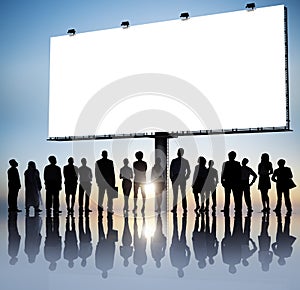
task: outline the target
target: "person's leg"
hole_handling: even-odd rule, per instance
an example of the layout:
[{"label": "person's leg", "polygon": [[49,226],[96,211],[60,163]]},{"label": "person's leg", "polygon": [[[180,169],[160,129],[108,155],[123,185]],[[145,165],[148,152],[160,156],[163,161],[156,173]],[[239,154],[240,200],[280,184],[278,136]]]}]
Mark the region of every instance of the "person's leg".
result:
[{"label": "person's leg", "polygon": [[173,199],[173,204],[172,211],[175,212],[177,211],[178,195],[178,183],[175,181],[176,182],[172,183]]},{"label": "person's leg", "polygon": [[98,208],[99,210],[103,210],[103,202],[104,198],[105,190],[104,186],[99,185],[101,186],[99,186],[98,195]]},{"label": "person's leg", "polygon": [[292,207],[290,199],[290,194],[289,189],[286,189],[284,192],[285,203],[287,211],[291,212],[292,211]]},{"label": "person's leg", "polygon": [[51,210],[52,206],[52,196],[51,191],[50,189],[46,189],[46,210],[49,211]]},{"label": "person's leg", "polygon": [[111,188],[107,188],[107,203],[108,211],[111,213],[113,213],[113,204],[112,191],[115,189]]},{"label": "person's leg", "polygon": [[187,211],[187,205],[186,190],[186,181],[182,181],[180,184],[180,188],[182,197],[182,207],[185,212]]},{"label": "person's leg", "polygon": [[8,199],[8,206],[10,211],[16,211],[18,209],[17,205],[17,201],[18,193],[19,189],[18,188],[10,187],[9,186]]},{"label": "person's leg", "polygon": [[198,211],[200,209],[199,198],[199,194],[197,192],[193,192],[194,196],[194,198],[196,206],[195,211]]},{"label": "person's leg", "polygon": [[142,183],[141,186],[141,192],[143,201],[143,205],[141,211],[144,212],[145,208],[146,198],[145,187],[145,183]]},{"label": "person's leg", "polygon": [[59,213],[59,190],[55,189],[57,190],[53,190],[53,206],[54,212]]},{"label": "person's leg", "polygon": [[236,186],[233,189],[233,193],[235,205],[235,210],[237,211],[241,211],[242,209],[242,199],[241,188]]},{"label": "person's leg", "polygon": [[80,183],[79,188],[79,195],[78,200],[79,208],[79,212],[82,212],[83,210],[83,201],[84,189],[82,185]]},{"label": "person's leg", "polygon": [[67,210],[69,213],[70,209],[70,195],[68,186],[65,186],[65,198]]},{"label": "person's leg", "polygon": [[223,211],[226,212],[224,211],[228,212],[229,210],[230,202],[230,198],[231,188],[229,187],[225,187],[224,190],[225,196],[224,207]]},{"label": "person's leg", "polygon": [[134,212],[137,208],[137,204],[138,190],[140,186],[140,183],[136,182],[134,182],[134,206],[133,210]]},{"label": "person's leg", "polygon": [[250,186],[248,186],[244,188],[244,197],[246,205],[247,205],[248,211],[252,211],[252,204],[251,199]]},{"label": "person's leg", "polygon": [[216,208],[216,188],[212,193],[212,209],[215,210]]}]

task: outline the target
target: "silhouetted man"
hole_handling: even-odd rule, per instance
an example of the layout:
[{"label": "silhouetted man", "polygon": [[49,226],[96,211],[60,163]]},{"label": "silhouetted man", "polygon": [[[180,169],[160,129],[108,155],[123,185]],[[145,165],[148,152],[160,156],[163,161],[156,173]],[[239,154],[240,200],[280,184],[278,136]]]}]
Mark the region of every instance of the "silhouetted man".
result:
[{"label": "silhouetted man", "polygon": [[89,258],[92,254],[93,247],[92,242],[92,237],[89,222],[89,216],[85,216],[85,228],[84,230],[83,215],[79,216],[79,241],[80,241],[79,245],[79,249],[78,256],[82,259],[81,264],[82,267],[85,267],[87,263],[87,258]]},{"label": "silhouetted man", "polygon": [[236,155],[235,151],[231,151],[228,155],[229,161],[224,162],[222,170],[221,178],[221,182],[224,188],[225,192],[225,198],[224,209],[220,211],[222,211],[226,213],[229,212],[230,200],[230,194],[232,190],[234,198],[235,206],[235,211],[241,211],[242,207],[242,200],[240,187],[241,179],[241,166],[239,162],[235,161]]},{"label": "silhouetted man", "polygon": [[102,151],[102,159],[97,160],[95,166],[95,175],[97,184],[99,188],[98,201],[98,207],[99,211],[103,212],[103,203],[105,192],[107,193],[107,210],[111,213],[113,213],[113,192],[115,189],[115,175],[113,161],[108,159],[108,154],[106,150]]},{"label": "silhouetted man", "polygon": [[139,152],[136,152],[135,156],[138,160],[133,163],[134,173],[134,207],[133,211],[135,212],[137,208],[137,204],[138,192],[139,188],[141,188],[141,191],[143,203],[141,211],[144,212],[145,208],[146,197],[145,190],[146,179],[147,163],[141,159],[143,159],[143,154],[141,151],[137,151]]},{"label": "silhouetted man", "polygon": [[21,187],[20,179],[18,169],[17,170],[18,165],[17,161],[14,159],[10,159],[9,163],[11,167],[9,168],[7,172],[8,178],[8,211],[11,212],[21,212],[21,211],[17,206],[17,200],[19,191]]},{"label": "silhouetted man", "polygon": [[208,169],[208,173],[206,181],[207,185],[207,190],[210,197],[211,195],[212,201],[212,210],[215,211],[216,209],[216,194],[217,184],[219,183],[218,172],[213,166],[214,166],[214,161],[212,160],[211,159],[208,163],[209,167]]},{"label": "silhouetted man", "polygon": [[62,212],[59,210],[59,192],[61,189],[62,181],[61,168],[56,165],[57,161],[55,156],[49,156],[48,160],[49,160],[50,164],[45,167],[44,172],[44,177],[46,192],[46,206],[47,214],[49,214],[51,210],[52,208],[54,213],[54,214],[58,214]]},{"label": "silhouetted man", "polygon": [[178,196],[178,191],[179,187],[180,187],[182,198],[182,205],[184,212],[187,212],[186,186],[186,181],[189,177],[191,172],[189,162],[181,156],[185,155],[184,154],[184,150],[183,148],[179,148],[177,154],[178,157],[172,160],[170,167],[170,178],[172,183],[173,197],[173,207],[172,212],[176,212],[177,210]]},{"label": "silhouetted man", "polygon": [[89,209],[89,205],[92,183],[91,185],[93,175],[92,174],[92,169],[87,166],[87,162],[86,158],[82,158],[81,161],[82,166],[78,168],[79,180],[79,213],[81,216],[83,212],[83,208],[84,198],[85,196],[85,206],[84,204],[85,210],[85,214],[88,215],[91,210]]},{"label": "silhouetted man", "polygon": [[68,213],[72,213],[74,212],[74,208],[76,192],[77,188],[78,172],[78,167],[74,165],[74,160],[71,156],[68,160],[68,165],[64,166],[63,171],[63,173],[65,181],[65,187],[66,201],[67,209]]},{"label": "silhouetted man", "polygon": [[161,268],[161,260],[164,258],[165,254],[167,240],[165,235],[163,233],[162,224],[162,220],[160,214],[159,215],[158,213],[156,226],[154,234],[151,238],[151,253],[154,260],[157,268]]}]

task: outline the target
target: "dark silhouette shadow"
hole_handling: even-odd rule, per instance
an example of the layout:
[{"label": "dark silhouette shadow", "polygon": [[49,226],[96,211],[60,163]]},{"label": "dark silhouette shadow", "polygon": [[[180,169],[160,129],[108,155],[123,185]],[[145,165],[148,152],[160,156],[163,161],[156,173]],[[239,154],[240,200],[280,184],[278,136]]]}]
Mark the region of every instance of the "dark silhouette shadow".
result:
[{"label": "dark silhouette shadow", "polygon": [[178,227],[178,223],[177,214],[173,212],[173,229],[172,242],[170,248],[170,257],[171,263],[173,267],[177,268],[177,271],[178,277],[182,278],[184,275],[184,269],[189,263],[191,254],[190,249],[187,245],[186,236],[186,229],[187,219],[186,215],[183,215],[182,220],[182,227],[180,236],[179,238]]},{"label": "dark silhouette shadow", "polygon": [[52,271],[56,270],[57,265],[57,261],[60,260],[61,256],[62,248],[61,236],[59,234],[59,216],[55,215],[54,217],[48,216],[46,218],[46,235],[44,249],[44,254],[45,260],[49,262],[50,264],[48,269]]},{"label": "dark silhouette shadow", "polygon": [[161,268],[161,261],[165,256],[166,247],[167,239],[163,232],[163,228],[161,216],[162,215],[158,214],[157,219],[156,226],[154,234],[151,238],[151,251],[152,257],[154,260],[157,268]]},{"label": "dark silhouette shadow", "polygon": [[96,182],[99,188],[98,199],[98,207],[99,211],[103,212],[103,202],[105,193],[106,191],[107,197],[107,210],[111,213],[113,213],[113,198],[117,197],[115,195],[114,197],[115,189],[115,178],[114,165],[112,160],[108,159],[108,154],[106,150],[102,151],[102,158],[96,161],[95,168],[95,172]]},{"label": "dark silhouette shadow", "polygon": [[32,217],[26,216],[25,225],[25,250],[24,250],[28,257],[28,262],[30,263],[34,263],[40,251],[41,240],[42,238],[40,231],[41,231],[42,224],[42,220],[40,216],[36,214],[36,215]]},{"label": "dark silhouette shadow", "polygon": [[120,247],[120,254],[122,258],[123,256],[124,262],[123,260],[123,264],[126,268],[129,264],[129,259],[132,255],[133,254],[133,250],[132,241],[133,241],[128,221],[128,217],[126,216],[124,216],[124,225],[122,237],[122,244]]},{"label": "dark silhouette shadow", "polygon": [[209,167],[208,170],[208,174],[206,182],[207,184],[207,189],[209,197],[211,197],[212,201],[212,209],[214,213],[216,209],[216,191],[218,183],[219,183],[218,172],[213,166],[214,166],[214,161],[212,160],[211,159],[208,163]]},{"label": "dark silhouette shadow", "polygon": [[127,214],[129,209],[128,202],[132,186],[133,171],[131,170],[133,169],[128,166],[129,162],[129,161],[126,157],[123,161],[124,166],[120,169],[120,174],[119,176],[121,180],[122,178],[122,187],[124,198],[124,205],[123,210],[124,214]]},{"label": "dark silhouette shadow", "polygon": [[259,244],[258,259],[261,264],[262,271],[267,272],[265,271],[269,271],[269,268],[273,258],[273,253],[270,249],[271,243],[271,237],[270,237],[268,232],[269,222],[269,213],[264,213],[262,219],[261,228],[261,232],[259,236],[258,237]]},{"label": "dark silhouette shadow", "polygon": [[187,210],[186,188],[186,181],[189,177],[191,172],[189,162],[185,159],[183,157],[184,153],[184,149],[183,148],[179,148],[177,154],[178,157],[174,159],[171,161],[170,170],[170,178],[172,183],[173,197],[173,207],[171,211],[174,212],[178,211],[177,210],[178,198],[178,191],[180,187],[180,189],[182,198],[181,199],[184,212],[188,211]]},{"label": "dark silhouette shadow", "polygon": [[286,264],[286,259],[290,257],[291,257],[293,249],[293,245],[296,239],[296,237],[290,235],[290,219],[291,219],[290,215],[286,215],[285,220],[284,229],[282,226],[282,218],[280,214],[278,214],[277,217],[277,225],[276,242],[273,243],[272,246],[273,253],[277,256],[278,256],[278,264],[282,266]]},{"label": "dark silhouette shadow", "polygon": [[285,203],[287,211],[290,214],[292,211],[292,207],[290,197],[290,188],[294,187],[296,185],[294,185],[292,180],[293,176],[292,172],[290,168],[285,166],[285,160],[281,159],[280,159],[277,164],[278,164],[278,168],[274,170],[274,172],[272,176],[272,181],[276,182],[277,199],[277,203],[276,207],[274,211],[276,212],[280,212],[281,211],[282,199],[282,194],[284,195]]},{"label": "dark silhouette shadow", "polygon": [[269,200],[268,192],[271,187],[270,177],[269,175],[273,173],[273,169],[272,164],[269,160],[269,156],[266,152],[261,155],[261,161],[258,166],[258,173],[259,177],[258,188],[261,192],[261,198],[263,207],[262,212],[268,212],[270,211]]},{"label": "dark silhouette shadow", "polygon": [[74,211],[75,198],[77,189],[78,171],[78,167],[74,165],[74,160],[71,156],[68,160],[68,164],[64,166],[63,171],[63,173],[65,181],[65,190],[66,204],[68,213],[73,213]]},{"label": "dark silhouette shadow", "polygon": [[[206,167],[206,160],[203,156],[199,156],[198,161],[199,165],[196,165],[194,172],[193,179],[193,185],[192,185],[195,203],[196,205],[195,211],[196,213],[200,210],[201,212],[208,211],[209,209],[209,193],[205,185],[206,185],[206,181],[208,173],[208,169]],[[199,199],[199,195],[200,193],[201,206],[200,208]]]},{"label": "dark silhouette shadow", "polygon": [[162,195],[164,190],[166,186],[165,181],[166,180],[165,175],[166,171],[162,168],[161,163],[161,158],[157,157],[154,165],[152,168],[151,175],[151,181],[154,185],[155,189],[155,211],[159,213],[161,212],[162,200]]},{"label": "dark silhouette shadow", "polygon": [[227,214],[224,215],[225,223],[225,232],[224,237],[221,243],[221,248],[223,263],[229,265],[228,269],[231,274],[235,274],[237,271],[237,265],[240,264],[242,256],[241,252],[242,234],[242,215],[236,214],[234,218],[234,225],[232,233],[230,227],[230,216]]},{"label": "dark silhouette shadow", "polygon": [[79,179],[79,197],[78,201],[79,205],[79,214],[82,215],[83,211],[83,206],[85,209],[85,214],[88,215],[91,211],[89,208],[91,190],[92,182],[92,177],[93,177],[91,168],[88,167],[86,158],[82,158],[81,161],[82,167],[81,165],[78,169]]},{"label": "dark silhouette shadow", "polygon": [[145,209],[146,198],[145,189],[146,179],[147,163],[141,159],[143,159],[143,152],[139,151],[137,152],[136,152],[135,156],[137,160],[133,163],[134,175],[134,207],[133,211],[136,212],[137,208],[137,201],[139,188],[141,189],[142,199],[143,203],[141,211],[143,213]]},{"label": "dark silhouette shadow", "polygon": [[235,210],[236,212],[240,212],[242,208],[241,186],[241,166],[239,162],[235,160],[236,156],[236,152],[232,151],[228,153],[228,155],[229,161],[224,162],[223,164],[221,177],[221,181],[223,188],[224,186],[225,194],[225,198],[224,207],[222,211],[226,213],[230,212],[229,211],[230,203],[230,195],[232,191],[234,199],[235,206]]},{"label": "dark silhouette shadow", "polygon": [[21,187],[20,179],[18,169],[17,170],[18,165],[17,161],[14,159],[12,159],[8,161],[11,167],[10,167],[7,172],[8,180],[8,211],[11,212],[21,212],[17,205],[18,194]]},{"label": "dark silhouette shadow", "polygon": [[139,235],[138,225],[137,223],[137,219],[135,216],[134,221],[134,240],[133,244],[134,248],[133,257],[133,261],[136,266],[136,274],[138,275],[142,275],[144,270],[143,267],[147,262],[147,255],[146,251],[147,239],[145,233],[145,226],[146,226],[145,222],[145,218],[143,215],[143,220],[141,234]]},{"label": "dark silhouette shadow", "polygon": [[62,180],[61,169],[56,165],[57,161],[55,156],[49,156],[48,160],[49,160],[50,164],[45,167],[44,172],[44,178],[46,190],[46,206],[47,214],[50,214],[52,208],[55,215],[61,213],[59,209],[59,192],[62,188],[61,189],[62,184]]},{"label": "dark silhouette shadow", "polygon": [[64,258],[68,261],[68,265],[69,269],[74,267],[74,262],[78,257],[78,251],[79,253],[77,236],[75,226],[75,218],[72,216],[68,215],[66,218],[65,235],[65,241],[64,252],[63,251]]},{"label": "dark silhouette shadow", "polygon": [[216,232],[216,216],[214,213],[212,216],[212,223],[210,228],[210,224],[209,215],[210,214],[206,213],[206,236],[207,248],[207,252],[208,260],[210,265],[213,265],[215,261],[214,262],[214,257],[216,257],[218,253],[219,243],[217,239]]},{"label": "dark silhouette shadow", "polygon": [[18,230],[17,221],[17,212],[15,211],[10,211],[8,217],[8,254],[10,257],[9,264],[11,265],[15,265],[18,261],[18,256],[20,245],[21,237]]},{"label": "dark silhouette shadow", "polygon": [[107,234],[105,234],[103,226],[103,220],[102,216],[98,216],[98,241],[95,253],[95,260],[96,268],[102,271],[102,278],[108,278],[108,271],[112,269],[114,264],[115,250],[115,244],[118,240],[118,231],[113,229],[113,220],[112,213],[108,212],[107,217]]},{"label": "dark silhouette shadow", "polygon": [[82,259],[81,262],[81,267],[85,267],[87,263],[87,260],[92,254],[93,247],[92,242],[92,236],[90,228],[89,217],[90,216],[85,216],[85,222],[84,224],[84,220],[83,215],[79,216],[79,249],[78,256]]}]

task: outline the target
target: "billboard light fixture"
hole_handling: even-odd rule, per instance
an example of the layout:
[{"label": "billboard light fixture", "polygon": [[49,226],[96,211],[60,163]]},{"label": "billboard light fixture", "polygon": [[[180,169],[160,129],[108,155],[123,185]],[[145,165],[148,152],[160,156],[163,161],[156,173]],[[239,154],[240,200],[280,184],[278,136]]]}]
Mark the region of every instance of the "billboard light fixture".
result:
[{"label": "billboard light fixture", "polygon": [[254,10],[256,6],[255,7],[255,3],[250,3],[246,4],[245,8],[249,10],[249,11],[253,11]]},{"label": "billboard light fixture", "polygon": [[76,34],[76,30],[73,28],[69,29],[68,28],[67,34],[71,36],[74,36]]},{"label": "billboard light fixture", "polygon": [[189,19],[189,13],[187,12],[182,12],[180,15],[180,19],[182,20],[186,20]]},{"label": "billboard light fixture", "polygon": [[129,21],[122,21],[121,23],[121,27],[124,28],[124,29],[129,27],[130,25]]}]

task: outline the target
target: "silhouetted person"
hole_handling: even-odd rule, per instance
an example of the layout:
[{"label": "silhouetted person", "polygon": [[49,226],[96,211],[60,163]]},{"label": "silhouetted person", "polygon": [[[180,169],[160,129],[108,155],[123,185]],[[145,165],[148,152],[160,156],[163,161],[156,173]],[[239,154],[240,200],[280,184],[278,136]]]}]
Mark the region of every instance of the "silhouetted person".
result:
[{"label": "silhouetted person", "polygon": [[63,255],[65,260],[66,259],[68,262],[69,269],[74,267],[74,262],[78,257],[78,243],[76,231],[75,226],[75,218],[72,216],[68,215],[66,218],[65,237],[65,239],[64,243],[65,243]]},{"label": "silhouetted person", "polygon": [[216,232],[216,216],[214,213],[212,216],[212,224],[210,229],[209,215],[207,211],[206,213],[206,235],[207,249],[207,253],[209,264],[214,264],[214,257],[217,256],[218,251],[219,243],[217,239]]},{"label": "silhouetted person", "polygon": [[156,226],[154,234],[151,238],[151,251],[152,257],[154,260],[157,268],[161,268],[161,261],[165,256],[165,254],[167,239],[163,232],[162,221],[160,214],[159,215],[158,213]]},{"label": "silhouetted person", "polygon": [[28,257],[28,262],[30,263],[34,263],[40,251],[41,240],[42,238],[41,234],[42,220],[40,216],[36,214],[36,215],[32,217],[26,216],[25,227],[25,248],[24,250]]},{"label": "silhouetted person", "polygon": [[269,199],[268,192],[270,188],[271,190],[271,184],[269,175],[273,173],[273,169],[272,164],[269,160],[269,156],[266,152],[261,155],[261,161],[258,166],[258,171],[259,179],[258,188],[261,192],[261,198],[263,207],[262,212],[269,212],[270,209],[269,204]]},{"label": "silhouetted person", "polygon": [[216,191],[218,183],[219,183],[218,172],[213,166],[214,166],[214,161],[212,160],[211,159],[208,163],[209,167],[208,169],[208,173],[206,182],[207,186],[208,195],[211,196],[212,200],[212,210],[215,211],[216,209]]},{"label": "silhouetted person", "polygon": [[17,170],[18,165],[17,161],[14,159],[10,159],[12,160],[9,160],[10,167],[7,172],[8,178],[8,211],[11,212],[21,212],[17,205],[18,194],[21,187],[20,179],[18,169]]},{"label": "silhouetted person", "polygon": [[103,210],[103,203],[105,192],[107,193],[107,210],[112,213],[113,213],[113,193],[115,189],[115,175],[113,161],[107,158],[108,154],[106,150],[102,151],[102,158],[96,161],[95,168],[95,175],[97,184],[99,188],[98,199],[98,208],[101,213]]},{"label": "silhouetted person", "polygon": [[108,278],[108,271],[112,269],[114,264],[115,248],[115,244],[118,240],[117,231],[113,229],[113,222],[112,213],[108,212],[107,217],[107,234],[105,235],[103,224],[103,220],[102,216],[98,216],[98,242],[95,253],[95,258],[96,268],[102,271],[102,278]]},{"label": "silhouetted person", "polygon": [[286,215],[284,229],[282,229],[282,221],[281,214],[277,214],[277,227],[276,240],[277,241],[272,244],[272,249],[275,255],[278,256],[278,264],[282,266],[286,264],[286,258],[287,258],[291,257],[293,249],[293,245],[296,239],[296,237],[290,235],[290,214]]},{"label": "silhouetted person", "polygon": [[29,161],[28,164],[28,169],[24,172],[25,178],[25,205],[27,215],[29,212],[29,209],[32,205],[34,208],[36,213],[43,211],[38,207],[40,206],[41,196],[40,192],[42,188],[39,171],[36,169],[36,165],[34,161]]},{"label": "silhouetted person", "polygon": [[[253,185],[257,178],[257,174],[249,167],[247,165],[249,161],[246,157],[242,160],[241,175],[241,194],[244,195],[244,199],[247,206],[248,212],[253,212],[251,200],[250,187]],[[250,176],[252,176],[252,179],[250,183],[250,180]]]},{"label": "silhouetted person", "polygon": [[9,264],[11,265],[15,265],[18,261],[18,256],[20,245],[21,237],[18,231],[17,220],[17,212],[12,210],[9,214],[8,219],[8,254],[10,257]]},{"label": "silhouetted person", "polygon": [[171,161],[170,170],[170,178],[172,183],[173,197],[173,205],[172,212],[176,212],[177,210],[178,196],[178,190],[180,186],[180,188],[182,199],[182,205],[184,212],[187,212],[186,186],[186,181],[189,177],[191,172],[189,162],[181,156],[185,155],[184,154],[184,150],[183,148],[179,148],[177,154],[178,157],[174,159]]},{"label": "silhouetted person", "polygon": [[124,225],[122,237],[122,244],[120,247],[120,254],[123,258],[124,259],[123,264],[126,268],[129,264],[129,259],[132,255],[133,254],[133,250],[132,241],[133,241],[129,226],[128,219],[128,218],[126,215],[124,218]]},{"label": "silhouetted person", "polygon": [[259,244],[258,259],[261,264],[262,270],[263,272],[269,271],[269,267],[272,261],[273,257],[273,253],[270,249],[271,245],[271,238],[268,233],[269,221],[269,213],[264,213],[262,219],[261,228],[261,232],[259,236],[258,237]]},{"label": "silhouetted person", "polygon": [[128,166],[129,162],[127,158],[126,157],[123,161],[124,166],[120,169],[120,174],[119,176],[121,180],[122,178],[122,186],[124,198],[124,205],[123,209],[124,213],[128,213],[128,202],[132,186],[132,182],[133,174],[132,168],[131,168]]},{"label": "silhouetted person", "polygon": [[79,216],[79,249],[78,256],[82,259],[81,262],[81,267],[85,267],[87,263],[87,260],[92,254],[93,247],[92,242],[92,236],[90,228],[89,220],[89,216],[85,216],[85,227],[84,224],[84,220],[83,215]]},{"label": "silhouetted person", "polygon": [[292,207],[290,199],[290,185],[289,181],[291,180],[293,176],[292,172],[290,168],[285,166],[285,160],[281,159],[277,163],[279,167],[278,168],[274,170],[274,172],[272,176],[272,181],[276,182],[277,200],[277,204],[275,209],[274,210],[275,212],[279,212],[281,211],[282,199],[282,194],[284,194],[285,204],[288,213],[292,213]]},{"label": "silhouetted person", "polygon": [[[251,215],[249,212],[248,215],[245,217],[244,228],[242,235],[241,244],[241,253],[242,263],[244,266],[248,266],[250,264],[249,263],[248,259],[257,251],[257,247],[255,243],[251,237],[250,238],[251,228]],[[251,247],[250,245],[251,243]]]},{"label": "silhouetted person", "polygon": [[74,165],[74,160],[71,156],[68,160],[68,164],[64,166],[63,171],[64,178],[65,182],[65,189],[66,201],[67,209],[68,213],[74,213],[74,208],[76,192],[77,188],[78,174],[78,167]]},{"label": "silhouetted person", "polygon": [[165,171],[163,167],[162,169],[161,162],[161,157],[160,159],[159,157],[155,159],[155,163],[153,167],[152,166],[151,176],[151,180],[155,188],[155,199],[156,207],[155,211],[159,213],[161,212],[162,200],[162,195],[165,188]]},{"label": "silhouetted person", "polygon": [[199,230],[199,219],[200,215],[198,214],[196,215],[194,229],[192,237],[194,253],[195,254],[195,258],[198,262],[198,267],[201,269],[205,268],[207,263],[206,264],[207,252],[207,234],[205,226],[204,214],[202,211],[201,215],[201,219],[200,228]]},{"label": "silhouetted person", "polygon": [[54,217],[48,216],[46,218],[46,235],[44,249],[44,256],[46,261],[50,262],[49,268],[50,272],[56,270],[57,265],[57,261],[60,260],[61,256],[62,248],[61,236],[59,234],[59,216],[55,215]]},{"label": "silhouetted person", "polygon": [[230,196],[232,190],[235,206],[235,211],[237,212],[241,211],[242,207],[242,200],[240,187],[241,185],[241,166],[239,162],[235,160],[236,156],[236,152],[232,151],[228,153],[228,155],[229,161],[224,162],[223,165],[221,177],[221,182],[224,188],[225,192],[225,198],[224,207],[222,211],[226,213],[229,212],[230,202]]},{"label": "silhouetted person", "polygon": [[49,160],[50,164],[45,167],[44,172],[44,178],[46,190],[46,206],[47,214],[51,213],[51,209],[53,209],[53,213],[56,214],[62,213],[59,209],[59,192],[61,189],[62,181],[61,168],[56,165],[57,161],[55,156],[49,156],[48,160]]},{"label": "silhouetted person", "polygon": [[133,245],[134,249],[133,256],[133,262],[136,266],[136,274],[138,275],[142,275],[143,273],[143,266],[146,265],[147,261],[147,256],[146,252],[147,240],[145,233],[145,227],[146,227],[145,223],[145,219],[143,216],[143,221],[141,233],[139,236],[139,233],[138,226],[136,217],[134,217],[134,240]]},{"label": "silhouetted person", "polygon": [[232,234],[230,228],[230,218],[228,214],[224,214],[225,222],[225,232],[224,237],[221,243],[221,249],[223,262],[229,266],[228,270],[232,274],[236,274],[237,270],[236,266],[241,263],[241,258],[242,252],[241,254],[242,232],[242,215],[236,213],[234,220],[234,225]]},{"label": "silhouetted person", "polygon": [[182,220],[182,227],[180,237],[179,236],[178,229],[178,225],[177,214],[173,212],[173,229],[172,242],[170,248],[170,257],[171,263],[173,267],[177,268],[177,271],[178,277],[182,278],[184,275],[184,268],[189,265],[191,253],[190,249],[187,244],[186,237],[186,229],[187,219],[186,215],[183,215]]},{"label": "silhouetted person", "polygon": [[83,211],[83,206],[85,209],[85,214],[88,215],[91,211],[89,208],[91,189],[92,183],[92,179],[93,177],[91,168],[88,167],[86,158],[82,158],[81,161],[82,166],[80,166],[78,170],[79,178],[79,197],[78,201],[79,205],[79,214],[82,215]]},{"label": "silhouetted person", "polygon": [[137,208],[137,202],[139,187],[141,191],[143,203],[141,211],[144,212],[145,208],[146,198],[145,187],[146,183],[146,179],[147,163],[141,159],[143,159],[143,152],[139,151],[137,152],[136,152],[135,156],[137,160],[133,163],[134,175],[134,207],[133,211],[136,212]]},{"label": "silhouetted person", "polygon": [[[206,167],[206,159],[202,156],[201,155],[198,159],[198,166],[197,164],[194,171],[193,180],[193,185],[192,185],[195,202],[196,206],[195,210],[196,214],[199,210],[202,212],[206,210],[208,211],[209,209],[209,198],[208,194],[206,181],[208,173],[208,169]],[[201,206],[200,208],[199,199],[199,195],[200,193]]]}]

